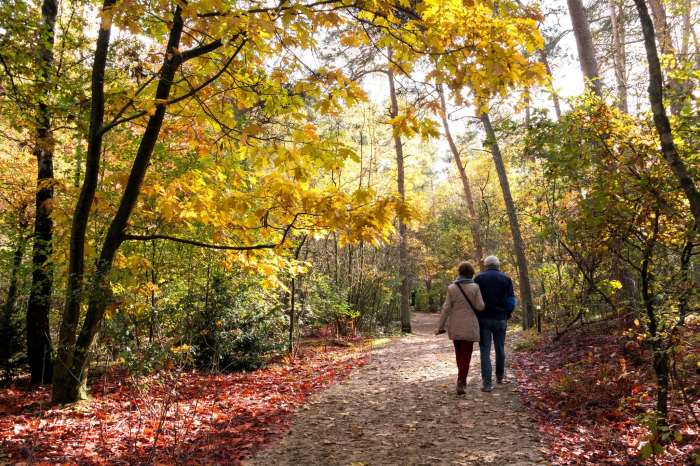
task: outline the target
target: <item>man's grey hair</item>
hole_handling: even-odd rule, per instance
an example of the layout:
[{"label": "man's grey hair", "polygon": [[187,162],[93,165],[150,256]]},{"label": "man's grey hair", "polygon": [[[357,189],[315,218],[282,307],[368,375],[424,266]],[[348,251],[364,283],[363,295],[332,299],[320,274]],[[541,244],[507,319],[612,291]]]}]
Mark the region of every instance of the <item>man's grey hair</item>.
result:
[{"label": "man's grey hair", "polygon": [[487,256],[484,260],[484,265],[487,267],[493,267],[497,268],[500,267],[500,263],[499,259],[495,256],[493,255],[489,255],[491,256]]}]

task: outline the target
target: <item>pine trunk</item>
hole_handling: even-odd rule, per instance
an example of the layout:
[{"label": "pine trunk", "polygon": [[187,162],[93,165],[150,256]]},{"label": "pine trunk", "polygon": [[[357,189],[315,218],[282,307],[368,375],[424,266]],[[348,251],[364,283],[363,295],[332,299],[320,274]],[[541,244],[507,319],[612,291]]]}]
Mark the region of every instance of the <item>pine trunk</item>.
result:
[{"label": "pine trunk", "polygon": [[652,19],[661,55],[672,53],[674,53],[674,49],[671,34],[671,30],[669,26],[665,7],[662,0],[649,0],[649,4],[651,8]]},{"label": "pine trunk", "polygon": [[602,92],[597,62],[595,56],[591,32],[585,9],[581,0],[567,0],[568,7],[578,51],[580,66],[587,83],[596,95],[601,96]]},{"label": "pine trunk", "polygon": [[[689,39],[689,30],[693,26],[686,26],[685,23],[690,21],[690,13],[692,6],[690,2],[682,6],[684,13],[683,23],[681,33],[681,49],[679,55],[673,43],[672,28],[669,24],[668,17],[663,0],[649,0],[653,24],[659,48],[660,55],[673,55],[676,61],[682,61],[687,59],[687,46]],[[688,102],[689,98],[692,94],[692,86],[687,85],[691,80],[668,78],[667,83],[668,94],[666,97],[670,104],[670,110],[673,115],[679,115],[684,105]],[[682,66],[679,62],[675,66]]]},{"label": "pine trunk", "polygon": [[471,188],[470,182],[468,178],[457,147],[452,136],[447,118],[446,105],[442,84],[438,84],[437,89],[440,97],[441,111],[440,115],[447,140],[461,179],[468,210],[469,223],[474,243],[474,254],[476,263],[480,263],[484,256],[480,229]]},{"label": "pine trunk", "polygon": [[[410,284],[408,270],[408,260],[407,227],[404,221],[399,218],[399,251],[400,299],[400,310],[401,326],[402,332],[411,333],[410,310]],[[400,135],[394,129],[394,141],[397,165],[397,188],[402,202],[405,202],[404,154]],[[397,96],[395,88],[394,77],[390,62],[387,71],[389,83],[391,105],[390,114],[393,119],[398,115],[399,109]],[[391,62],[391,51],[389,51],[389,61]]]},{"label": "pine trunk", "polygon": [[502,156],[490,118],[488,114],[482,114],[480,118],[483,124],[487,138],[487,144],[490,148],[498,176],[511,229],[516,257],[518,265],[520,297],[522,304],[523,321],[522,324],[524,329],[528,329],[534,326],[534,308],[530,283],[527,259],[525,253],[525,247],[520,230],[519,222],[515,205],[510,191],[509,182]]}]

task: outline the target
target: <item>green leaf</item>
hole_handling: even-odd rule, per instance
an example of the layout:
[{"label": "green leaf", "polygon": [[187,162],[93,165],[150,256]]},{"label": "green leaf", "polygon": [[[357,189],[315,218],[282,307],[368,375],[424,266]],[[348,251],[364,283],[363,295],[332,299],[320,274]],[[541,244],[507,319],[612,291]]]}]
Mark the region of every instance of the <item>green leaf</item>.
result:
[{"label": "green leaf", "polygon": [[651,443],[647,443],[641,448],[640,453],[640,458],[642,459],[646,459],[650,458],[653,452],[653,448]]}]

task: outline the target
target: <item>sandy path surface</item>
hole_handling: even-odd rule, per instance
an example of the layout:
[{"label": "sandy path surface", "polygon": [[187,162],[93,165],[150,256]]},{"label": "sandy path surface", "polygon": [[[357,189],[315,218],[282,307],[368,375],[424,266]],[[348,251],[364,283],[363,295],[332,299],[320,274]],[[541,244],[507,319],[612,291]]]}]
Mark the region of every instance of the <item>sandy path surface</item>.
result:
[{"label": "sandy path surface", "polygon": [[534,427],[522,408],[513,382],[495,388],[491,393],[481,393],[478,344],[474,352],[465,396],[455,395],[456,368],[452,344],[444,334],[437,338],[432,334],[439,316],[433,314],[414,314],[413,319],[414,335],[399,339],[373,352],[369,364],[353,372],[349,378],[311,397],[297,414],[290,430],[281,441],[262,452],[245,464],[270,466],[285,465],[522,465],[546,464],[538,449],[538,442]]}]

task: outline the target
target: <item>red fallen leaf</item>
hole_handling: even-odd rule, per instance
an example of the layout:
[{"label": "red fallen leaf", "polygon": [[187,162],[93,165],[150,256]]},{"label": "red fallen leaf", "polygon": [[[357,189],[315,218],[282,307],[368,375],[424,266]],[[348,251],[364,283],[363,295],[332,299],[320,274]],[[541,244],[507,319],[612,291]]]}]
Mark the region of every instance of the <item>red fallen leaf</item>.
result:
[{"label": "red fallen leaf", "polygon": [[26,393],[14,387],[0,389],[0,404],[8,407],[0,418],[1,449],[15,462],[23,461],[30,445],[35,458],[46,458],[50,464],[105,464],[114,463],[201,464],[211,463],[240,464],[267,443],[280,437],[289,424],[291,413],[313,392],[349,374],[351,370],[367,362],[360,354],[339,348],[325,353],[309,351],[292,366],[275,365],[252,373],[216,375],[191,372],[165,372],[139,380],[139,389],[121,380],[129,380],[123,374],[111,373],[92,386],[93,399],[85,411],[49,406],[49,391],[44,387]]},{"label": "red fallen leaf", "polygon": [[[654,459],[640,460],[638,447],[643,439],[648,438],[649,432],[641,423],[644,415],[654,405],[654,378],[651,369],[650,354],[645,354],[645,360],[611,361],[609,355],[621,346],[620,338],[616,337],[614,329],[610,331],[598,329],[594,332],[572,332],[565,341],[554,343],[545,338],[533,351],[514,353],[512,357],[513,372],[519,382],[518,387],[530,415],[535,418],[544,444],[543,449],[550,463],[555,465],[574,464],[594,464],[609,465],[618,464],[663,465],[692,464],[699,449],[697,439],[682,441],[674,439]],[[674,431],[684,431],[690,419],[687,408],[681,401],[683,395],[676,390],[671,397],[669,419]],[[699,379],[690,377],[686,381],[692,409],[697,412],[700,408]],[[687,351],[694,354],[700,348],[697,339]],[[590,390],[596,379],[604,382]],[[552,416],[559,408],[562,416]],[[607,377],[597,376],[604,370]]]}]

